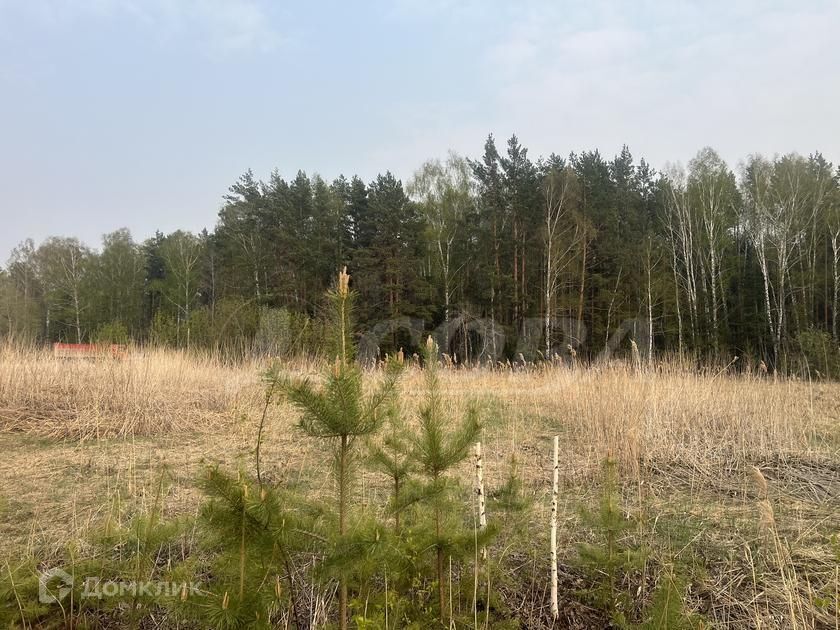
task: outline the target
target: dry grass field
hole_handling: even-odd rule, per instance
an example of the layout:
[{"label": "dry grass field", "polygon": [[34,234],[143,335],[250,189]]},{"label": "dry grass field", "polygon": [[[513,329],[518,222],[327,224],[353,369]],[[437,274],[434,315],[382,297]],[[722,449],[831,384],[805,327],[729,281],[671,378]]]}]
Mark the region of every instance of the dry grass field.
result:
[{"label": "dry grass field", "polygon": [[[671,365],[633,369],[619,363],[588,368],[507,371],[445,370],[441,374],[448,404],[458,408],[474,398],[483,401],[485,481],[491,492],[510,472],[512,454],[532,507],[517,533],[502,528],[490,551],[504,573],[497,588],[524,627],[539,627],[547,617],[547,551],[552,435],[561,436],[560,561],[562,626],[598,627],[597,614],[572,595],[581,583],[575,548],[594,534],[581,518],[581,508],[596,506],[601,490],[601,464],[608,454],[618,462],[622,508],[635,517],[639,536],[664,556],[690,567],[684,604],[713,628],[838,628],[840,541],[840,385],[712,373],[700,374]],[[45,353],[6,347],[0,352],[0,566],[33,556],[46,565],[74,543],[79,547],[115,499],[142,510],[161,471],[167,470],[173,481],[165,498],[167,514],[194,514],[201,498],[194,482],[204,466],[214,463],[253,471],[256,436],[265,397],[259,374],[267,366],[258,362],[231,365],[168,351],[135,351],[124,361],[60,361]],[[293,411],[282,404],[269,406],[262,452],[263,469],[268,480],[298,484],[314,496],[330,491],[321,447],[298,431]],[[356,488],[360,501],[373,506],[385,504],[387,491],[378,475],[366,472]],[[421,384],[420,369],[410,368],[401,380],[402,402],[407,417],[416,410]],[[296,364],[289,369],[318,376],[318,365]],[[464,485],[471,485],[471,466],[462,466]]]}]

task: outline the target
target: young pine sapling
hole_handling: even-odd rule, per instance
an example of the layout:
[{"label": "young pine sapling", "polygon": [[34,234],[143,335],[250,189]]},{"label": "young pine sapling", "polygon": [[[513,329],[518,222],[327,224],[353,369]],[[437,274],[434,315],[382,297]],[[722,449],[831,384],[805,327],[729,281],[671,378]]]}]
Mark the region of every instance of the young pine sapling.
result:
[{"label": "young pine sapling", "polygon": [[[351,335],[354,294],[349,287],[350,277],[345,268],[339,275],[337,288],[327,294],[330,303],[336,355],[334,365],[325,372],[323,385],[319,386],[306,379],[292,381],[285,386],[286,399],[300,412],[300,426],[307,435],[324,440],[332,446],[333,458],[333,472],[336,483],[336,496],[339,538],[348,533],[347,524],[352,479],[358,452],[358,439],[375,433],[380,426],[396,388],[400,367],[396,362],[389,362],[377,388],[367,396],[363,393],[363,373],[353,361],[354,346]],[[342,630],[347,627],[348,592],[346,579],[341,579],[339,586],[339,620]]]},{"label": "young pine sapling", "polygon": [[419,413],[420,427],[415,442],[415,456],[420,470],[426,481],[425,501],[432,507],[434,527],[434,544],[440,620],[444,621],[445,602],[444,585],[444,561],[447,550],[454,546],[461,537],[473,542],[473,537],[460,536],[458,531],[444,531],[444,517],[453,488],[453,483],[446,474],[469,455],[471,446],[477,439],[481,429],[476,405],[470,405],[459,425],[447,414],[441,393],[438,375],[438,347],[430,336],[426,342],[425,357],[426,394]]}]

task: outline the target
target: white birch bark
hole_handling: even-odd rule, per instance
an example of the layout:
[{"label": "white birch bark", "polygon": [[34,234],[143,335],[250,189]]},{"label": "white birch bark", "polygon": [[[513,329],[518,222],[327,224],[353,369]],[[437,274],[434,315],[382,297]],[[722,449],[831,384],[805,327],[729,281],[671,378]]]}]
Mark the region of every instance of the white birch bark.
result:
[{"label": "white birch bark", "polygon": [[545,273],[543,290],[544,308],[544,359],[551,361],[551,321],[552,305],[559,289],[561,274],[575,257],[580,238],[579,222],[570,217],[573,198],[576,194],[576,176],[572,169],[567,167],[561,171],[553,170],[546,175],[543,186],[545,204],[544,225],[544,257]]}]

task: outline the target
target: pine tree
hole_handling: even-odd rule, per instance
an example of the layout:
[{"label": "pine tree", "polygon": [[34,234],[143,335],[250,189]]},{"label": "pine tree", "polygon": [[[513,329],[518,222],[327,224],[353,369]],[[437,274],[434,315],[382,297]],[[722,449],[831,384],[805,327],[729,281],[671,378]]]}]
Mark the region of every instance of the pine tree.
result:
[{"label": "pine tree", "polygon": [[293,550],[305,548],[298,533],[312,528],[305,511],[295,509],[295,498],[279,489],[253,481],[242,474],[231,476],[216,468],[210,468],[201,480],[200,485],[207,498],[202,507],[201,518],[201,540],[210,550],[211,565],[208,569],[213,577],[210,597],[197,601],[185,597],[180,607],[188,617],[216,628],[273,628],[272,619],[278,612],[287,613],[297,628],[303,627],[303,616],[299,608],[299,599],[292,559]]},{"label": "pine tree", "polygon": [[[490,353],[495,361],[502,356],[504,349],[500,342],[502,325],[507,321],[504,316],[503,297],[507,295],[508,279],[503,270],[503,262],[510,259],[509,244],[505,234],[509,220],[508,207],[505,198],[503,173],[501,169],[500,158],[492,133],[485,142],[483,155],[480,161],[469,160],[478,189],[477,204],[478,211],[469,223],[472,227],[470,241],[474,243],[469,260],[474,260],[476,265],[467,265],[464,271],[466,290],[472,301],[485,307],[490,320]],[[479,273],[479,268],[486,268],[490,273]]]},{"label": "pine tree", "polygon": [[[335,364],[325,372],[323,386],[318,386],[308,380],[300,380],[289,383],[286,387],[287,400],[300,412],[300,426],[305,433],[330,443],[333,455],[333,472],[337,487],[336,500],[339,540],[347,535],[351,495],[351,485],[358,453],[358,439],[373,434],[380,427],[390,400],[395,391],[400,369],[396,363],[389,363],[381,382],[369,396],[363,395],[362,370],[352,361],[354,350],[351,334],[352,309],[355,296],[349,287],[350,276],[344,269],[339,275],[337,288],[328,294],[332,309],[335,356]],[[339,589],[339,621],[342,629],[347,627],[348,588],[346,579],[341,579]]]},{"label": "pine tree", "polygon": [[426,483],[423,493],[423,502],[432,508],[434,532],[433,545],[437,578],[439,613],[440,621],[444,622],[445,601],[444,588],[444,560],[447,553],[456,554],[465,542],[474,543],[473,531],[466,538],[456,522],[451,529],[447,525],[445,515],[457,514],[458,510],[450,510],[455,483],[448,475],[452,468],[464,460],[470,452],[470,447],[477,438],[481,429],[477,406],[470,405],[459,425],[446,413],[438,376],[438,346],[429,336],[425,350],[425,366],[426,386],[425,399],[419,411],[420,428],[415,440],[414,454]]},{"label": "pine tree", "polygon": [[593,576],[594,586],[592,590],[584,594],[590,597],[593,603],[609,612],[611,620],[621,627],[628,623],[627,612],[631,605],[628,594],[618,589],[617,585],[624,572],[640,566],[644,559],[644,552],[621,544],[623,535],[635,525],[633,521],[625,516],[620,506],[617,483],[617,465],[613,459],[607,458],[603,465],[604,482],[598,512],[583,512],[583,518],[586,523],[593,527],[602,539],[596,544],[581,544],[578,548],[581,563]]},{"label": "pine tree", "polygon": [[411,455],[411,441],[406,435],[406,427],[401,416],[398,404],[394,403],[387,409],[387,424],[386,433],[380,443],[371,445],[370,463],[372,468],[387,475],[391,483],[392,488],[391,507],[394,517],[394,535],[400,535],[400,519],[404,506],[403,501],[405,490],[405,486],[410,476],[415,470],[416,464]]},{"label": "pine tree", "polygon": [[[621,505],[616,462],[608,457],[603,464],[603,487],[599,508],[596,512],[584,512],[583,520],[594,529],[600,540],[593,544],[578,545],[579,561],[592,579],[592,588],[581,593],[595,605],[607,613],[613,625],[622,628],[698,628],[697,620],[684,610],[682,595],[686,582],[677,571],[681,565],[674,563],[662,568],[658,583],[649,601],[639,601],[619,585],[650,561],[651,549],[646,545],[633,544],[630,538],[630,532],[637,528],[639,522],[625,515]],[[633,623],[633,617],[641,617],[641,623]]]}]

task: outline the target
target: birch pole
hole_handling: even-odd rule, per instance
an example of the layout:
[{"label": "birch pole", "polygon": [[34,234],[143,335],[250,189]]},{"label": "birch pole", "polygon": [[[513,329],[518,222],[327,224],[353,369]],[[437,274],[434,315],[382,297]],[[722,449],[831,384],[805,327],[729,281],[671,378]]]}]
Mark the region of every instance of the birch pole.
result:
[{"label": "birch pole", "polygon": [[[479,528],[481,531],[485,530],[487,525],[486,512],[486,506],[483,476],[483,464],[481,442],[476,442],[475,447],[476,486],[476,491],[478,500]],[[481,552],[481,556],[482,560],[486,560],[487,556],[487,552],[486,547],[482,547]]]},{"label": "birch pole", "polygon": [[557,620],[559,616],[558,593],[557,547],[557,523],[558,501],[559,475],[559,436],[554,436],[553,441],[553,468],[552,491],[551,514],[550,552],[551,574],[551,611],[553,619]]}]

